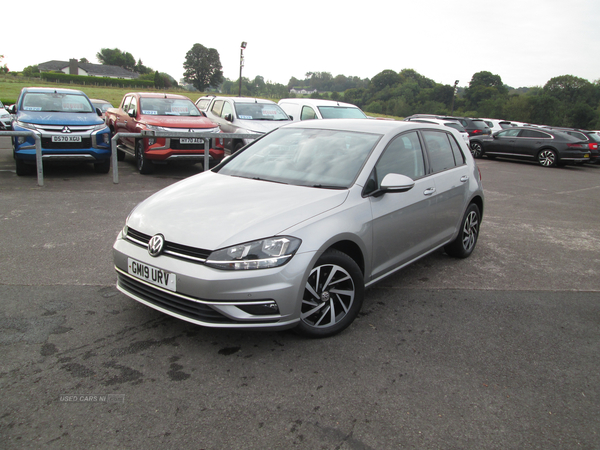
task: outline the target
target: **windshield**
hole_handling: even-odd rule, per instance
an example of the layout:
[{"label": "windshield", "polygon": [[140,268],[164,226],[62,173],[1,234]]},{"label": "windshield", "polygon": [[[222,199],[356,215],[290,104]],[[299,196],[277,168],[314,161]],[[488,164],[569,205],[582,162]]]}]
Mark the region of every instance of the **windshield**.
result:
[{"label": "windshield", "polygon": [[49,92],[50,93],[37,93],[33,92],[24,94],[21,109],[24,111],[51,112],[82,113],[90,113],[94,112],[91,103],[85,95],[77,94],[69,94]]},{"label": "windshield", "polygon": [[283,121],[290,119],[287,115],[278,105],[269,103],[234,103],[238,119],[249,120]]},{"label": "windshield", "polygon": [[317,129],[284,128],[276,130],[258,141],[230,159],[218,170],[221,174],[303,186],[337,189],[350,188],[370,153],[381,136],[375,134]]},{"label": "windshield", "polygon": [[195,105],[188,99],[158,98],[142,98],[140,100],[140,110],[143,115],[175,116],[201,116],[201,114]]},{"label": "windshield", "polygon": [[93,103],[94,107],[99,108],[102,112],[106,112],[108,109],[113,108],[113,105],[109,103]]},{"label": "windshield", "polygon": [[344,118],[365,118],[367,117],[360,109],[355,107],[333,106],[319,106],[318,108],[323,118],[323,119]]}]

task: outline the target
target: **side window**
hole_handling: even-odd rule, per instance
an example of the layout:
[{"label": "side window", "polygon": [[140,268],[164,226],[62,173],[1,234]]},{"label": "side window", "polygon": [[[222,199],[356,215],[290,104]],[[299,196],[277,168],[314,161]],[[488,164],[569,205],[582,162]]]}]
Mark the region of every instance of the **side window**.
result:
[{"label": "side window", "polygon": [[131,100],[131,96],[126,96],[123,101],[122,109],[127,113],[128,112],[130,108],[129,107]]},{"label": "side window", "polygon": [[137,100],[136,98],[132,96],[130,106],[129,104],[128,111],[133,109],[133,114],[136,115],[137,115]]},{"label": "side window", "polygon": [[302,109],[300,120],[311,120],[316,118],[316,114],[314,110],[311,107],[307,106],[303,106]]},{"label": "side window", "polygon": [[433,174],[439,172],[455,167],[456,163],[453,151],[447,133],[443,132],[424,130],[423,134]]},{"label": "side window", "polygon": [[521,130],[521,132],[519,135],[519,137],[533,138],[538,139],[547,139],[551,137],[548,134],[534,130],[533,130],[523,129],[525,130]]},{"label": "side window", "polygon": [[233,120],[233,110],[231,104],[228,102],[223,102],[223,106],[222,110],[221,117],[225,118],[226,115],[231,114]]},{"label": "side window", "polygon": [[215,100],[215,101],[211,109],[212,113],[220,117],[223,106],[223,101],[221,100]]},{"label": "side window", "polygon": [[395,173],[407,176],[414,180],[423,177],[425,173],[424,159],[417,132],[410,132],[398,136],[392,141],[387,146],[375,167],[377,182],[377,187],[380,187],[381,182],[386,175],[390,173]]},{"label": "side window", "polygon": [[456,141],[453,135],[447,134],[453,153],[456,165],[459,166],[465,164],[465,158],[458,143]]}]

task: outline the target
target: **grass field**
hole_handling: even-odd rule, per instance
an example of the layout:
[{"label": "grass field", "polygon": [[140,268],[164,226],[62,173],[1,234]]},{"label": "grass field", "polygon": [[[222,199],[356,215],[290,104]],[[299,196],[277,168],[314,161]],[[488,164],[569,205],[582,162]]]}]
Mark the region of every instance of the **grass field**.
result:
[{"label": "grass field", "polygon": [[[67,88],[80,90],[86,93],[89,98],[101,99],[111,102],[115,107],[119,106],[122,99],[125,94],[130,92],[149,91],[146,87],[138,89],[130,87],[124,88],[111,87],[68,84],[61,84],[50,82],[45,82],[39,79],[31,78],[16,77],[8,75],[0,76],[0,100],[6,105],[15,104],[22,88],[35,86],[46,87]],[[157,90],[154,92],[164,92],[182,95],[186,96],[194,102],[200,97],[206,95],[206,93],[189,91],[181,89],[175,90]],[[399,120],[402,118],[371,113],[367,113],[369,116]],[[269,99],[276,102],[280,99]]]},{"label": "grass field", "polygon": [[[144,91],[148,91],[147,87],[138,89],[130,87],[124,88],[96,86],[53,83],[34,78],[26,79],[20,77],[6,76],[0,78],[0,100],[5,104],[11,104],[16,102],[22,88],[35,86],[46,87],[67,88],[80,90],[84,92],[91,98],[103,99],[111,103],[115,106],[119,105],[124,95],[129,92]],[[155,92],[165,92],[178,94],[187,96],[194,102],[200,97],[206,94],[199,92],[192,92],[181,89],[176,90],[161,90]]]}]

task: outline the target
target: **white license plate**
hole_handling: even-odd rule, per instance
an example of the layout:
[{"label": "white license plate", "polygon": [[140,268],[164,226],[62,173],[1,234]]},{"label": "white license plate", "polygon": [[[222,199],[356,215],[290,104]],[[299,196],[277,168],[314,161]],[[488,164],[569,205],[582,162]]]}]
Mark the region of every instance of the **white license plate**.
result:
[{"label": "white license plate", "polygon": [[128,273],[133,276],[153,284],[175,292],[176,290],[176,274],[167,272],[163,270],[146,264],[128,257]]},{"label": "white license plate", "polygon": [[204,143],[204,140],[201,138],[181,138],[180,141],[181,144],[200,144]]},{"label": "white license plate", "polygon": [[82,140],[81,136],[76,135],[78,136],[52,136],[52,142],[62,143],[77,142],[81,142]]}]

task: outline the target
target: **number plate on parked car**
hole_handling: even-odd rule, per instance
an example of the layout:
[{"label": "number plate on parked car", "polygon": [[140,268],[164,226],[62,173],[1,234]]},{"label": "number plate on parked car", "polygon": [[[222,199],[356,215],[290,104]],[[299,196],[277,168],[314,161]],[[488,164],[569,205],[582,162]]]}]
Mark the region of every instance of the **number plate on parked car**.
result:
[{"label": "number plate on parked car", "polygon": [[146,264],[130,258],[128,258],[128,273],[133,276],[155,285],[159,286],[172,291],[176,292],[176,274],[167,272],[163,270]]},{"label": "number plate on parked car", "polygon": [[52,136],[52,142],[66,143],[71,142],[81,142],[82,140],[81,136],[76,135],[72,135],[70,136]]},{"label": "number plate on parked car", "polygon": [[180,141],[181,144],[200,144],[204,143],[204,140],[200,138],[181,138]]}]

